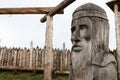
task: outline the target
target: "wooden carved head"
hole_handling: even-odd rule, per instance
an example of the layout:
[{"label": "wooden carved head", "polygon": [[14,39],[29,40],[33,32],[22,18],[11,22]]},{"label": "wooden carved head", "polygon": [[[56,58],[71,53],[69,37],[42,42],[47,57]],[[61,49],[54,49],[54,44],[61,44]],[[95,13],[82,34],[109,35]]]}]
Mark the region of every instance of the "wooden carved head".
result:
[{"label": "wooden carved head", "polygon": [[109,26],[107,16],[105,11],[100,7],[96,5],[91,3],[87,3],[87,4],[81,6],[77,8],[74,12],[72,16],[71,33],[71,40],[73,45],[72,48],[72,53],[71,57],[72,61],[72,66],[77,76],[77,71],[79,72],[83,72],[78,70],[83,70],[84,67],[85,69],[86,64],[90,62],[92,58],[96,53],[97,51],[102,50],[107,52],[108,51],[109,51],[108,45],[109,41]]}]

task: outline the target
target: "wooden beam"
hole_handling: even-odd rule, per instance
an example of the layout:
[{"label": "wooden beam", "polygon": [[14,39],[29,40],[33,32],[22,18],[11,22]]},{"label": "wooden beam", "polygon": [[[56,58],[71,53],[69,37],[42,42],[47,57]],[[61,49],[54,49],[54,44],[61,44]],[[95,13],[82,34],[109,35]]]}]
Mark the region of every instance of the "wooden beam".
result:
[{"label": "wooden beam", "polygon": [[46,15],[42,18],[41,19],[40,21],[43,22],[47,21],[46,20],[47,15],[53,16],[57,13],[65,8],[73,2],[76,0],[65,0],[63,1],[53,9]]},{"label": "wooden beam", "polygon": [[106,3],[113,12],[114,10],[114,4],[117,4],[118,6],[118,11],[120,11],[120,1],[118,0],[113,0],[111,1]]},{"label": "wooden beam", "polygon": [[[51,9],[52,11],[53,7],[35,7],[33,8],[0,8],[0,14],[46,14],[50,12]],[[61,12],[58,12],[58,14],[63,14],[63,11],[59,11]]]},{"label": "wooden beam", "polygon": [[71,73],[68,71],[55,71],[55,74],[64,75],[69,75]]},{"label": "wooden beam", "polygon": [[23,67],[25,68],[14,67],[10,67],[0,66],[0,70],[4,69],[5,70],[12,70],[25,71],[43,71],[45,69],[41,68],[29,68],[25,67],[27,68]]}]

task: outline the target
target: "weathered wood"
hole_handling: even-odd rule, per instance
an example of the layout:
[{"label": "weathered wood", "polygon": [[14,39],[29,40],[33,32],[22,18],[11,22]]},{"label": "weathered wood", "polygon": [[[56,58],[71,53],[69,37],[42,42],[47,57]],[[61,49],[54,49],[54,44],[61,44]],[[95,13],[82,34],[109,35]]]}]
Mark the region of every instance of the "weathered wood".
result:
[{"label": "weathered wood", "polygon": [[40,48],[38,51],[38,67],[41,67],[42,61],[41,50]]},{"label": "weathered wood", "polygon": [[59,4],[46,15],[42,18],[41,19],[40,21],[43,22],[45,22],[47,17],[47,15],[53,16],[57,13],[65,8],[73,2],[76,0],[65,0],[63,1]]},{"label": "weathered wood", "polygon": [[65,45],[65,41],[63,44],[63,67],[66,68],[67,68],[67,54]]},{"label": "weathered wood", "polygon": [[16,67],[16,63],[17,55],[17,51],[15,49],[14,54],[14,56],[13,67]]},{"label": "weathered wood", "polygon": [[37,50],[33,49],[33,51],[32,55],[33,53],[32,64],[33,62],[32,67],[35,68],[36,66],[36,60],[35,62],[36,58],[36,51]]},{"label": "weathered wood", "polygon": [[45,58],[45,49],[44,49],[42,50],[41,51],[41,58],[42,56],[41,63],[41,67],[44,68]]},{"label": "weathered wood", "polygon": [[2,57],[2,48],[0,48],[0,65],[1,67]]},{"label": "weathered wood", "polygon": [[113,0],[111,1],[106,3],[110,8],[113,12],[114,10],[114,4],[117,4],[118,6],[118,11],[120,11],[120,1],[118,0]]},{"label": "weathered wood", "polygon": [[[54,8],[52,7],[39,7],[41,8],[35,7],[37,8],[0,8],[0,14],[46,14],[52,9]],[[59,13],[58,11],[58,14],[62,14],[63,12],[64,11],[60,11]]]},{"label": "weathered wood", "polygon": [[20,50],[22,49],[19,49],[18,52],[17,63],[18,67],[20,67]]},{"label": "weathered wood", "polygon": [[116,55],[117,59],[117,67],[118,71],[117,69],[118,73],[118,77],[120,78],[120,12],[118,10],[118,4],[114,4],[114,8],[115,16],[115,23],[116,37],[116,44],[117,52],[116,50],[117,55],[116,53],[117,57]]},{"label": "weathered wood", "polygon": [[23,57],[22,58],[23,62],[22,63],[24,68],[25,66],[26,58],[25,54],[26,56],[26,47],[23,51]]},{"label": "weathered wood", "polygon": [[70,63],[71,51],[69,49],[67,52],[67,68],[69,71],[70,67]]},{"label": "weathered wood", "polygon": [[60,71],[62,71],[63,67],[63,58],[62,60],[63,56],[63,53],[61,49],[60,54]]},{"label": "weathered wood", "polygon": [[14,67],[10,67],[0,66],[0,69],[11,70],[15,70],[28,71],[35,71],[35,70],[39,71],[43,71],[45,69],[41,68],[22,68]]},{"label": "weathered wood", "polygon": [[39,63],[39,48],[37,46],[36,51],[36,61],[35,59],[36,63],[36,67],[40,66],[38,65]]},{"label": "weathered wood", "polygon": [[[0,56],[1,58],[0,63],[0,67],[4,67],[2,68],[0,68],[1,69],[5,69],[9,70],[11,69],[18,70],[22,70],[24,71],[27,67],[28,69],[26,70],[30,69],[31,71],[33,70],[37,71],[35,70],[39,70],[36,68],[42,68],[42,69],[44,68],[44,64],[45,60],[44,61],[45,57],[45,49],[39,49],[38,47],[33,49],[32,53],[33,57],[32,62],[33,63],[31,67],[30,66],[30,49],[25,49],[27,48],[22,49],[18,48],[19,49],[15,48],[7,48],[3,47],[5,48],[0,48],[1,52],[0,50]],[[61,68],[60,70],[60,65],[65,65],[64,64],[64,60],[63,62],[64,58],[64,57],[65,56],[60,54],[63,54],[64,51],[59,49],[51,49],[53,50],[52,54],[54,55],[54,62],[53,60],[54,68],[53,68],[56,72],[56,70],[59,71],[59,70],[63,71],[62,69],[67,70],[69,69],[67,68],[64,68],[64,66],[61,66]],[[68,67],[69,65],[69,60],[67,63]],[[69,52],[65,51],[69,54],[71,53]],[[59,62],[62,61],[62,63]],[[62,58],[60,57],[62,56]]]},{"label": "weathered wood", "polygon": [[28,48],[27,53],[27,57],[28,55],[27,60],[27,66],[29,69],[30,61],[30,50]]},{"label": "weathered wood", "polygon": [[44,70],[44,80],[52,80],[52,73],[53,63],[53,59],[52,46],[53,30],[53,17],[52,17],[48,15],[47,18],[46,29],[46,33],[45,46],[45,57]]},{"label": "weathered wood", "polygon": [[116,48],[117,48],[116,52],[115,56],[116,54],[117,64],[117,71],[119,79],[120,77],[120,22],[119,24],[120,20],[120,1],[118,0],[113,0],[111,1],[107,3],[106,3],[111,9],[111,10],[115,12],[115,23],[116,37]]},{"label": "weathered wood", "polygon": [[70,72],[68,71],[55,71],[55,74],[64,75],[69,75]]},{"label": "weathered wood", "polygon": [[31,41],[30,46],[30,68],[32,68],[32,58],[33,54],[32,56],[33,50],[33,41]]},{"label": "weathered wood", "polygon": [[10,65],[10,60],[11,48],[8,50],[8,58],[7,67],[11,66]]},{"label": "weathered wood", "polygon": [[117,73],[115,65],[116,65],[116,61],[114,55],[110,53],[109,48],[109,25],[107,17],[105,10],[100,7],[96,5],[91,3],[88,3],[81,6],[80,6],[74,11],[72,19],[71,32],[71,39],[73,46],[72,45],[71,56],[70,73],[70,80],[117,80]]},{"label": "weathered wood", "polygon": [[19,67],[22,67],[22,48],[19,53]]}]

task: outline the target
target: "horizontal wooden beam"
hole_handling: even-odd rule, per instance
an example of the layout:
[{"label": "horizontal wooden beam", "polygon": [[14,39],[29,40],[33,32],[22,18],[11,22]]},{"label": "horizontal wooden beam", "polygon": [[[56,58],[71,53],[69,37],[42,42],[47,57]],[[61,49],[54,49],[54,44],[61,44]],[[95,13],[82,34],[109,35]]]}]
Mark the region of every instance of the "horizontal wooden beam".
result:
[{"label": "horizontal wooden beam", "polygon": [[[41,8],[35,7],[37,8],[33,7],[35,8],[0,8],[0,14],[48,14],[51,9],[52,11],[53,7],[39,7]],[[59,11],[61,12],[58,12],[58,14],[63,14],[63,11]]]},{"label": "horizontal wooden beam", "polygon": [[1,69],[6,70],[17,70],[20,71],[18,70],[23,71],[43,71],[45,69],[41,68],[24,68],[12,67],[0,66],[0,71]]},{"label": "horizontal wooden beam", "polygon": [[42,18],[41,19],[40,21],[43,22],[47,21],[46,20],[47,15],[53,16],[57,13],[65,8],[73,2],[76,0],[65,0],[63,1],[59,4],[47,14]]},{"label": "horizontal wooden beam", "polygon": [[55,71],[55,74],[64,75],[69,75],[70,73],[70,71]]}]

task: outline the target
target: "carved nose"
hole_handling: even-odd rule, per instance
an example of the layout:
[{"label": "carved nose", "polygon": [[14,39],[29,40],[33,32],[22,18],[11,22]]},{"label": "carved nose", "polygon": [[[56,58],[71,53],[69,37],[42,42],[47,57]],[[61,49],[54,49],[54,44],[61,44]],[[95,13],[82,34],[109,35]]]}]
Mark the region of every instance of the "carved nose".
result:
[{"label": "carved nose", "polygon": [[74,39],[75,42],[80,42],[80,35],[79,31],[80,30],[76,31]]}]

